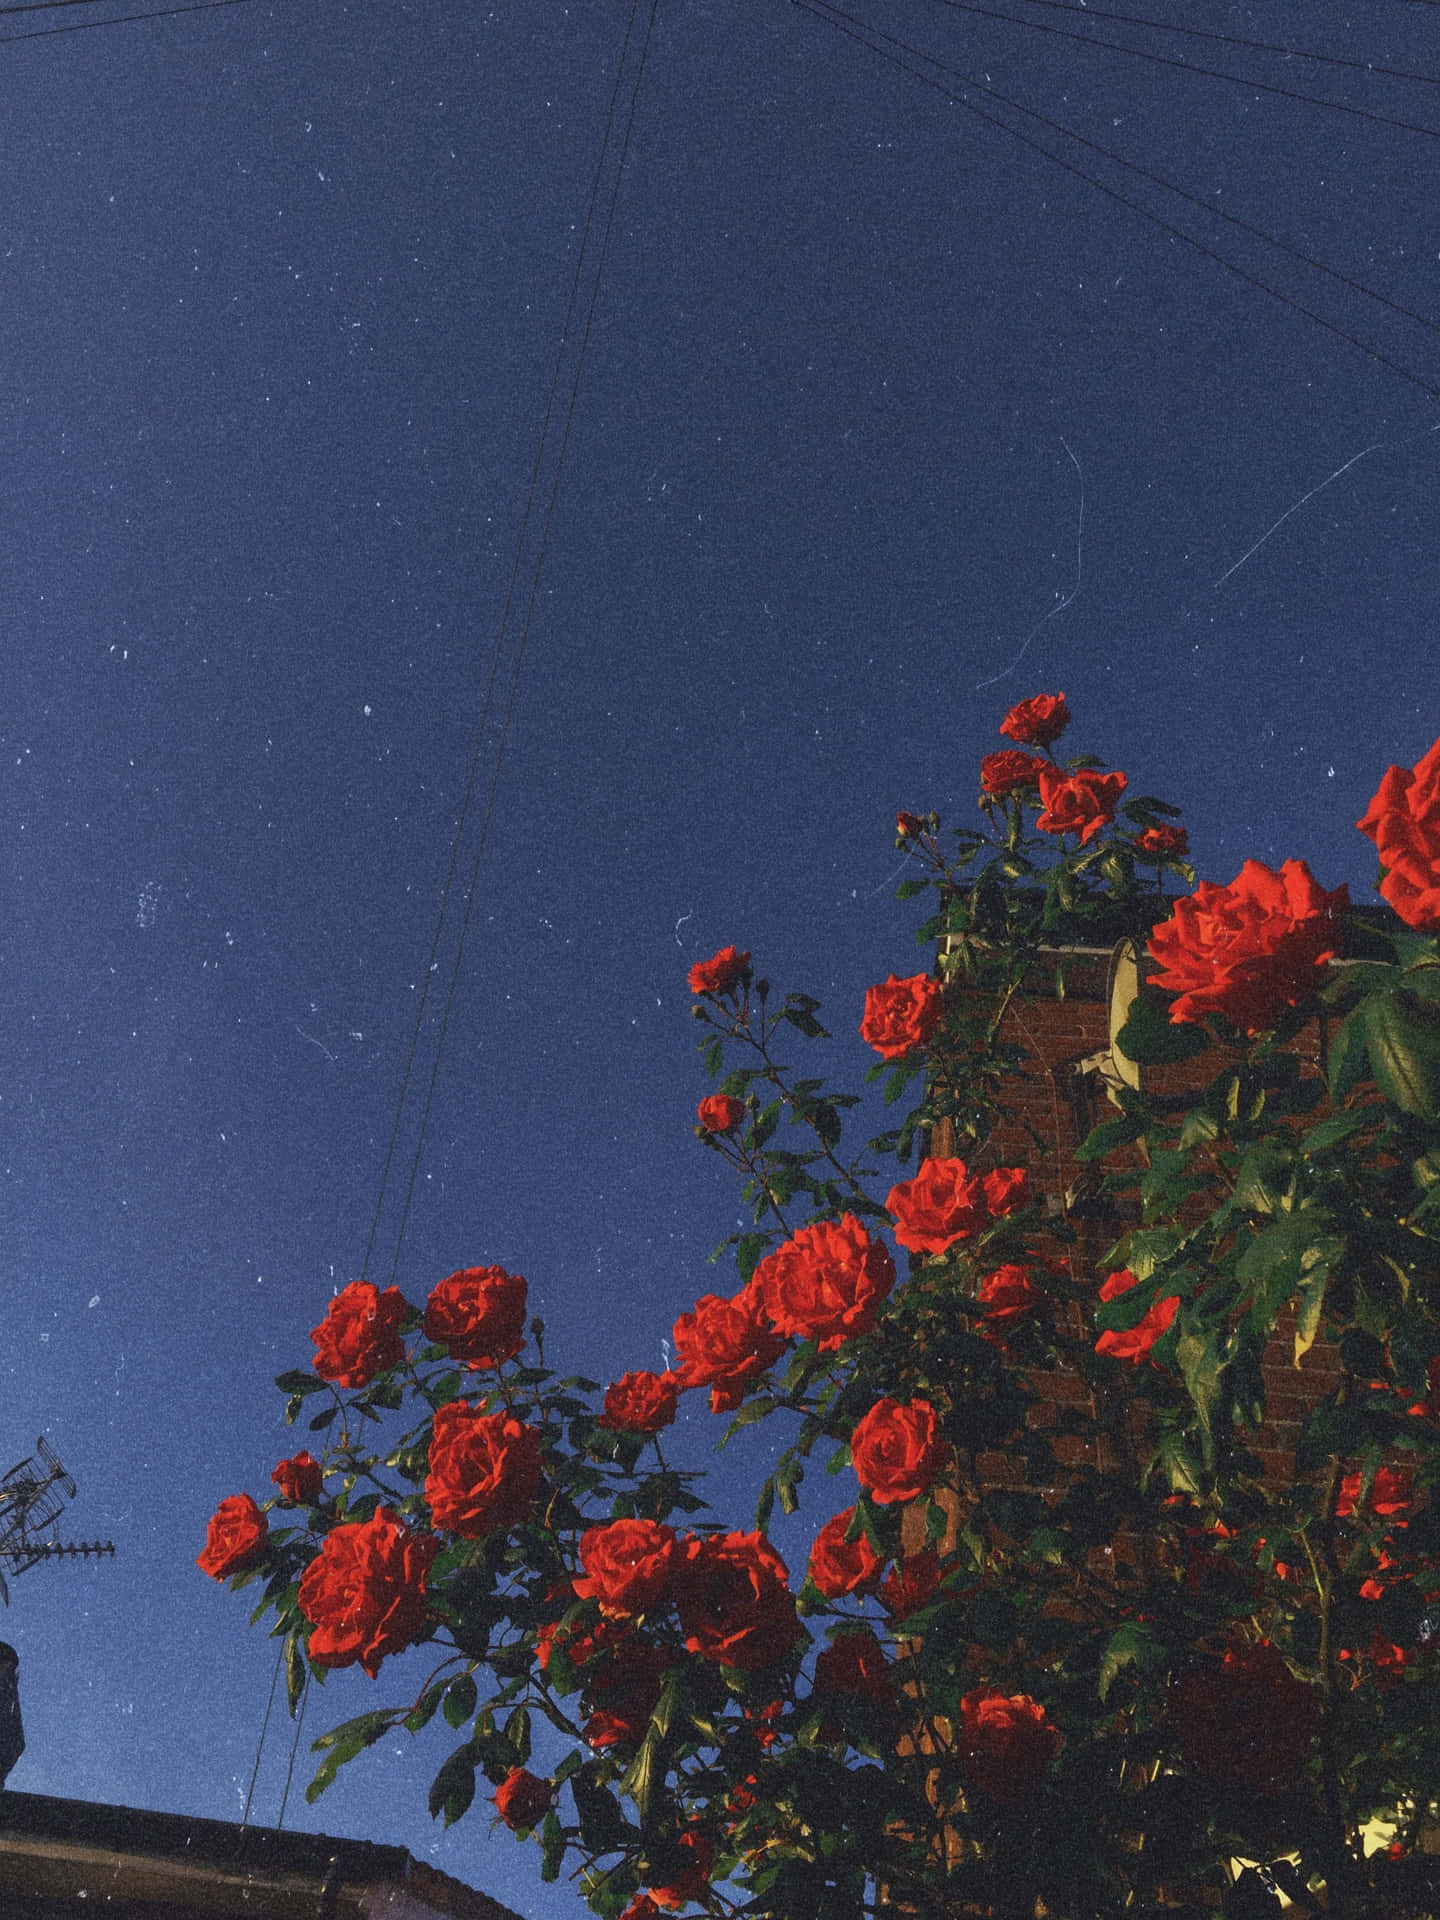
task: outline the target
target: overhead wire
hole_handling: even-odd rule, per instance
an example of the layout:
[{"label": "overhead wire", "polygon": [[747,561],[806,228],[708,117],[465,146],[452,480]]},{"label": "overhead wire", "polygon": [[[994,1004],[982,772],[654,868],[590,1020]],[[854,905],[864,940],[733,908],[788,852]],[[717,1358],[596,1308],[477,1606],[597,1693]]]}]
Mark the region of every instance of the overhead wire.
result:
[{"label": "overhead wire", "polygon": [[1193,75],[1210,78],[1354,117],[1365,121],[1433,139],[1440,139],[1440,128],[1431,127],[1245,76],[1237,75],[1091,35],[1082,34],[979,4],[977,0],[936,0],[947,9],[989,19],[1107,51],[1117,52]]},{"label": "overhead wire", "polygon": [[397,1272],[431,1111],[446,1032],[461,970],[481,866],[486,847],[546,554],[603,274],[636,116],[637,105],[652,38],[659,0],[651,0],[629,105],[623,141],[613,180],[566,411],[530,583],[520,639],[513,666],[499,741],[495,753],[486,805],[467,888],[459,934],[400,1224],[398,1228],[392,1276]]},{"label": "overhead wire", "polygon": [[[250,3],[250,0],[188,0],[187,4],[139,13],[114,16],[99,20],[80,21],[64,26],[0,35],[0,44],[12,44],[44,37],[50,37],[151,20],[171,18],[194,13]],[[54,0],[54,4],[64,4],[66,0]]]},{"label": "overhead wire", "polygon": [[[1282,56],[1364,73],[1440,86],[1440,77],[1290,46],[1285,44],[1256,40],[1208,29],[1074,3],[1074,0],[1026,0],[1026,4],[1090,20],[1104,20],[1221,44],[1249,51],[1274,53]],[[74,0],[60,0],[64,4],[71,4]]]},{"label": "overhead wire", "polygon": [[[1440,387],[1233,261],[1146,206],[1134,200],[981,107],[930,74],[877,44],[877,39],[902,49],[904,53],[952,75],[971,91],[992,97],[1007,107],[1043,121],[1044,117],[948,66],[945,62],[873,27],[826,0],[791,0],[792,4],[851,39],[875,56],[905,71],[946,98],[1177,239],[1239,279],[1274,298],[1433,397],[1440,398]],[[1048,126],[1072,138],[1060,123],[1045,121]],[[1219,211],[1200,200],[1210,213]],[[1356,282],[1357,291],[1371,292]],[[1390,305],[1386,296],[1372,295]]]},{"label": "overhead wire", "polygon": [[[977,82],[944,61],[863,22],[876,38],[898,46],[993,100],[1106,159],[1151,184],[1156,185],[1219,220],[1255,238],[1439,336],[1439,323],[1251,222],[1057,120],[1023,104],[986,83]],[[833,0],[826,0],[834,12]]]},{"label": "overhead wire", "polygon": [[[631,48],[640,0],[631,0],[567,301],[523,507],[479,721],[477,727],[412,1033],[361,1272],[368,1274],[388,1189],[426,1016],[429,992],[472,804],[518,582],[566,356],[571,337]],[[596,304],[636,112],[640,84],[648,57],[658,0],[652,0],[632,86],[624,134],[574,369],[570,394],[531,577],[529,593],[470,878],[465,893],[461,925],[410,1168],[391,1266],[392,1281],[398,1270],[467,936],[525,653]]]}]

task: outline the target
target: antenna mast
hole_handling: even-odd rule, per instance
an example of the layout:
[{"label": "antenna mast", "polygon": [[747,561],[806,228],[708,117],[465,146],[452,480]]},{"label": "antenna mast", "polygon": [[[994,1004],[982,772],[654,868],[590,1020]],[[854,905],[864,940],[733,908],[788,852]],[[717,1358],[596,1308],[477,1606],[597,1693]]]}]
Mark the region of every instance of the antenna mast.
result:
[{"label": "antenna mast", "polygon": [[18,1575],[43,1560],[114,1554],[114,1542],[61,1542],[57,1534],[59,1518],[67,1502],[75,1497],[77,1486],[43,1436],[36,1442],[36,1454],[21,1461],[0,1479],[0,1598],[9,1603],[3,1574]]}]

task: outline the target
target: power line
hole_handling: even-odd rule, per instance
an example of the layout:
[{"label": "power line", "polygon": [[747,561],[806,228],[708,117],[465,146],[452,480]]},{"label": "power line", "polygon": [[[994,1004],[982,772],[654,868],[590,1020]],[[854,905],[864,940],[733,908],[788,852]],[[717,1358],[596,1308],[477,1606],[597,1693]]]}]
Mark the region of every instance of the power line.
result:
[{"label": "power line", "polygon": [[[593,226],[598,207],[640,0],[631,0],[568,298],[530,474],[498,629],[431,945],[362,1268],[362,1277],[369,1269],[419,1047],[430,986],[476,784],[503,651],[567,351],[572,335]],[[652,34],[658,0],[652,0],[631,91],[624,136],[611,187],[609,206],[595,267],[536,556],[476,850],[466,891],[459,933],[395,1243],[392,1280],[398,1268],[472,912],[512,716],[592,324]]]},{"label": "power line", "polygon": [[1186,73],[1214,79],[1358,118],[1366,121],[1440,140],[1440,130],[1344,103],[1328,100],[1271,83],[1217,70],[1094,36],[1078,33],[977,4],[975,0],[938,0],[939,4],[956,11],[1015,25],[1027,30],[1110,51],[1115,51]]},{"label": "power line", "polygon": [[[42,37],[49,37],[143,21],[168,18],[209,10],[246,4],[248,0],[190,0],[190,4],[136,14],[115,16],[101,20],[81,21],[70,25],[12,34],[0,35],[0,44],[15,43]],[[50,0],[51,5],[69,4],[71,0]]]},{"label": "power line", "polygon": [[961,81],[987,97],[1055,132],[1270,246],[1439,336],[1440,324],[1254,224],[1094,140],[1004,94],[988,84],[977,83],[946,62],[868,24],[865,31]]},{"label": "power line", "polygon": [[[1074,4],[1072,0],[1027,0],[1028,4],[1081,17],[1087,20],[1100,19],[1227,45],[1250,51],[1268,52],[1364,73],[1440,86],[1440,78],[1406,69],[1395,69],[1367,61],[1350,59],[1276,43],[1255,40],[1205,29]],[[72,4],[75,0],[59,0],[63,4]]]},{"label": "power line", "polygon": [[[824,0],[791,0],[793,4],[853,40],[875,56],[897,66],[985,122],[998,129],[1206,257],[1236,277],[1262,291],[1336,336],[1431,396],[1440,399],[1440,388],[1404,367],[1354,335],[1248,271],[1188,233],[980,107],[939,80],[888,51],[866,35],[891,40],[909,54],[932,65],[943,65],[928,55],[873,28]],[[982,84],[957,75],[971,90],[1004,99]]]},{"label": "power line", "polygon": [[628,111],[624,135],[614,176],[565,415],[528,592],[528,597],[478,842],[467,887],[460,931],[400,1224],[398,1229],[392,1278],[398,1267],[437,1079],[442,1050],[461,969],[479,875],[495,805],[502,766],[526,652],[586,356],[633,130],[639,93],[653,34],[658,0],[651,1]]}]

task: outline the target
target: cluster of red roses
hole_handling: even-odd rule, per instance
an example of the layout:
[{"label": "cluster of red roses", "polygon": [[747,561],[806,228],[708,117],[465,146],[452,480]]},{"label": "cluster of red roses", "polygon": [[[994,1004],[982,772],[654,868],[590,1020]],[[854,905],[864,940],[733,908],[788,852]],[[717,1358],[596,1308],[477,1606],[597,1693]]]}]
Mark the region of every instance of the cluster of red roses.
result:
[{"label": "cluster of red roses", "polygon": [[[448,1615],[429,1585],[444,1544],[488,1541],[552,1510],[563,1581],[540,1586],[534,1665],[559,1694],[579,1692],[581,1741],[607,1764],[641,1749],[675,1665],[687,1657],[727,1689],[758,1755],[804,1718],[785,1715],[809,1640],[799,1614],[820,1604],[874,1598],[890,1631],[832,1604],[840,1625],[814,1654],[806,1708],[821,1746],[843,1742],[842,1726],[870,1725],[891,1752],[906,1729],[891,1656],[919,1612],[978,1576],[927,1517],[927,1544],[901,1553],[896,1515],[958,1481],[955,1408],[948,1378],[865,1372],[897,1293],[896,1259],[857,1212],[836,1208],[773,1244],[733,1295],[705,1294],[673,1324],[674,1367],[627,1372],[605,1388],[596,1426],[620,1452],[673,1423],[681,1392],[708,1389],[714,1412],[735,1411],[799,1341],[864,1395],[824,1429],[846,1439],[860,1496],[816,1532],[800,1596],[764,1532],[677,1529],[617,1504],[594,1525],[559,1487],[561,1426],[544,1424],[539,1393],[502,1394],[468,1375],[505,1368],[525,1344],[527,1282],[499,1266],[469,1268],[442,1279],[419,1310],[396,1289],[359,1281],[339,1291],[314,1333],[316,1382],[357,1393],[405,1372],[422,1392],[416,1331],[466,1373],[433,1412],[410,1496],[348,1520],[344,1498],[326,1502],[327,1466],[302,1450],[272,1472],[282,1503],[310,1510],[319,1545],[296,1572],[306,1654],[316,1668],[358,1664],[369,1674]],[[1169,996],[1172,1023],[1223,1022],[1243,1034],[1265,1033],[1314,994],[1339,943],[1347,889],[1323,890],[1294,859],[1276,871],[1250,860],[1228,887],[1201,884],[1149,935],[1152,986]],[[915,1275],[964,1276],[966,1323],[998,1345],[1018,1323],[1040,1319],[1063,1265],[1028,1237],[1035,1197],[1021,1167],[973,1171],[963,1158],[940,1156],[891,1187],[882,1207]],[[1271,1794],[1297,1779],[1317,1728],[1316,1695],[1267,1639],[1238,1638],[1169,1681],[1164,1714],[1172,1744],[1198,1778]],[[1157,865],[1185,859],[1186,833],[1123,803],[1135,829],[1096,844],[1122,807],[1126,775],[1057,764],[1051,749],[1070,721],[1064,694],[1021,701],[999,729],[1015,746],[983,757],[980,792],[991,816],[1029,806],[1040,833],[1074,836],[1081,867],[1117,845]],[[1063,1739],[1044,1702],[998,1684],[973,1650],[947,1711],[946,1734],[966,1794],[1002,1813],[1031,1801],[1054,1771]],[[1440,742],[1411,770],[1391,768],[1360,824],[1381,853],[1381,891],[1411,928],[1440,927]],[[666,1859],[619,1920],[645,1920],[704,1897],[720,1843],[755,1802],[757,1774],[725,1780],[713,1818],[684,1817]],[[859,1032],[881,1059],[910,1071],[944,1048],[948,996],[940,979],[920,973],[870,987]],[[1123,1267],[1100,1285],[1097,1354],[1134,1362],[1172,1352],[1181,1299]],[[1394,1522],[1359,1596],[1383,1603],[1398,1578],[1412,1477],[1373,1463],[1339,1483],[1333,1518]],[[251,1572],[272,1552],[267,1513],[246,1493],[221,1501],[197,1564],[218,1580]],[[735,1036],[749,1030],[751,955],[729,946],[690,969],[689,984]],[[739,1137],[748,1110],[743,1075],[699,1103],[698,1126],[738,1165],[763,1168],[763,1140]],[[513,1765],[493,1796],[500,1819],[520,1832],[550,1819],[560,1785]],[[1338,1657],[1393,1675],[1412,1657],[1380,1631]],[[936,817],[900,814],[900,838],[942,870]],[[1229,1530],[1217,1522],[1177,1577],[1193,1593]],[[1440,1357],[1416,1415],[1440,1407]],[[984,1249],[993,1241],[1007,1257],[987,1273]]]}]

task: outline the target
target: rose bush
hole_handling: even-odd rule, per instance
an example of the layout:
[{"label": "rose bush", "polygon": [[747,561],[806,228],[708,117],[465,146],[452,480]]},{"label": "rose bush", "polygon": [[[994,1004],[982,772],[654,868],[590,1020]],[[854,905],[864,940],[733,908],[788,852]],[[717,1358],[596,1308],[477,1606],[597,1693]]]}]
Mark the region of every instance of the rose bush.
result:
[{"label": "rose bush", "polygon": [[[312,1672],[414,1668],[398,1698],[322,1735],[312,1798],[358,1753],[441,1720],[457,1737],[430,1790],[436,1816],[464,1816],[482,1780],[501,1820],[534,1839],[546,1877],[572,1873],[601,1920],[701,1909],[718,1920],[865,1920],[882,1912],[1088,1920],[1163,1910],[1258,1915],[1277,1886],[1301,1912],[1434,1920],[1440,1748],[1431,1703],[1440,1665],[1440,949],[1427,899],[1440,840],[1439,744],[1412,771],[1391,768],[1365,817],[1398,918],[1353,911],[1295,860],[1197,888],[1174,811],[1088,759],[1054,759],[1069,707],[1053,694],[1014,707],[1002,729],[1018,750],[984,757],[975,826],[907,813],[896,824],[937,968],[869,988],[862,1027],[889,1127],[858,1149],[846,1135],[861,1099],[789,1064],[789,1048],[828,1041],[812,997],[778,994],[735,947],[690,970],[708,1092],[697,1117],[704,1146],[743,1182],[733,1290],[703,1294],[674,1322],[675,1367],[600,1383],[550,1370],[518,1276],[481,1264],[420,1290],[423,1309],[362,1279],[340,1291],[315,1331],[316,1367],[279,1376],[291,1422],[311,1406],[311,1445],[274,1469],[275,1498],[222,1500],[199,1564],[259,1598],[283,1642],[292,1710]],[[710,1514],[676,1413],[686,1393],[770,1439],[752,1522]],[[1095,954],[1143,955],[1139,987],[1108,1058]],[[1058,1048],[1046,1008],[1074,996]]]}]

